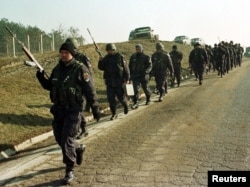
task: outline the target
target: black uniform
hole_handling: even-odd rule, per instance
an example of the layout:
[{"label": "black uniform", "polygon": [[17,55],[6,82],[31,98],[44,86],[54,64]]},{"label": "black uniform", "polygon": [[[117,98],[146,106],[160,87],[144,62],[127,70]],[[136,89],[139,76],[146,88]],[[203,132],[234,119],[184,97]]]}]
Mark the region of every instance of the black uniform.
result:
[{"label": "black uniform", "polygon": [[65,65],[61,60],[58,64],[53,70],[51,75],[48,80],[45,78],[43,73],[37,72],[37,77],[43,88],[50,91],[50,97],[53,104],[51,108],[51,112],[54,117],[52,125],[55,138],[57,142],[62,149],[63,158],[63,162],[66,166],[66,173],[73,170],[74,164],[76,161],[77,151],[79,148],[79,144],[75,141],[75,137],[79,129],[81,121],[82,105],[84,101],[83,94],[91,105],[93,109],[93,114],[95,118],[99,118],[99,104],[97,100],[96,92],[91,79],[90,80],[89,71],[85,65],[78,63],[74,58]]},{"label": "black uniform", "polygon": [[99,60],[98,64],[98,68],[103,71],[104,71],[103,77],[105,81],[107,93],[107,97],[112,115],[111,119],[113,119],[117,117],[116,110],[116,97],[117,97],[119,101],[120,101],[124,108],[124,113],[127,114],[128,112],[128,103],[126,98],[125,95],[123,86],[125,82],[129,81],[130,77],[130,74],[129,69],[126,62],[124,58],[119,52],[115,52],[114,54],[108,54],[101,60]]},{"label": "black uniform", "polygon": [[180,86],[181,74],[181,61],[183,57],[183,56],[182,52],[178,51],[176,47],[173,47],[173,50],[169,53],[172,60],[173,65],[174,69],[174,76],[172,82],[172,86],[174,86],[175,78],[177,79],[177,83],[178,87]]},{"label": "black uniform", "polygon": [[139,94],[140,84],[146,96],[146,103],[147,105],[150,101],[151,91],[148,84],[149,84],[149,73],[151,72],[152,68],[152,63],[150,57],[151,56],[146,55],[142,50],[141,52],[135,53],[131,55],[129,63],[129,67],[132,81],[134,89],[134,94],[133,98],[134,106],[135,106],[139,107],[137,103],[139,98]]},{"label": "black uniform", "polygon": [[[91,80],[92,78],[93,85],[94,83],[94,78],[92,66],[89,58],[84,54],[79,52],[75,52],[74,57],[75,59],[81,63],[82,63],[88,68],[90,75]],[[88,134],[87,128],[86,127],[87,121],[84,116],[82,112],[82,115],[81,130],[77,136],[77,139],[79,139],[83,137],[83,136],[87,136]],[[90,112],[90,108],[91,108],[90,104],[89,104],[86,99],[86,102],[85,102],[83,107],[85,111]]]}]

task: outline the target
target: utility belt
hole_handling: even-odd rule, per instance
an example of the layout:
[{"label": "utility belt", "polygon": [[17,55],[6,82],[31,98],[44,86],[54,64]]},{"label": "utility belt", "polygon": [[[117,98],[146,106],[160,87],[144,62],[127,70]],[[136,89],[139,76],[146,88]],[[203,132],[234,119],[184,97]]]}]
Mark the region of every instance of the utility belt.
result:
[{"label": "utility belt", "polygon": [[83,102],[83,98],[81,93],[76,90],[76,88],[70,87],[65,89],[61,88],[62,89],[52,88],[50,95],[51,102],[55,104],[56,105],[64,106],[66,107],[70,107],[78,104],[82,104]]}]

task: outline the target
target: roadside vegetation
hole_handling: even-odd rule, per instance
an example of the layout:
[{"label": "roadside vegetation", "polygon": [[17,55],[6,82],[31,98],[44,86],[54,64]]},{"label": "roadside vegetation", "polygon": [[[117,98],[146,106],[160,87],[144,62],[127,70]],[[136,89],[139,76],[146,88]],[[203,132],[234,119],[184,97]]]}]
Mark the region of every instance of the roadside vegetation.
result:
[{"label": "roadside vegetation", "polygon": [[[24,60],[28,60],[26,56],[24,54],[16,56],[18,58],[0,56],[0,93],[1,97],[0,118],[0,152],[15,145],[19,144],[28,139],[46,132],[51,131],[51,124],[52,116],[49,111],[51,104],[49,97],[49,93],[41,87],[35,76],[36,72],[35,68],[28,67],[22,64]],[[98,55],[95,51],[95,47],[91,44],[80,46],[80,51],[86,53],[91,60],[95,76],[94,78],[97,92],[101,107],[101,109],[108,107],[104,82],[102,77],[103,73],[97,69]],[[134,41],[115,43],[119,51],[129,60],[130,55],[135,52],[135,44],[139,43],[143,44],[144,50],[145,53],[151,56],[155,50],[155,42],[151,42],[147,40],[142,40],[140,41]],[[54,52],[50,52],[42,54],[34,54],[35,58],[39,61],[46,71],[49,74],[58,61],[58,51]],[[183,52],[184,56],[182,63],[183,70],[182,72],[183,76],[189,75],[188,64],[188,56],[192,48],[184,45],[176,44],[179,50]],[[170,52],[173,44],[173,42],[162,41],[166,51]],[[99,43],[98,45],[104,56],[105,54],[105,43]],[[154,80],[151,80],[152,89],[154,88],[155,84]],[[87,112],[86,115],[90,115]]]}]

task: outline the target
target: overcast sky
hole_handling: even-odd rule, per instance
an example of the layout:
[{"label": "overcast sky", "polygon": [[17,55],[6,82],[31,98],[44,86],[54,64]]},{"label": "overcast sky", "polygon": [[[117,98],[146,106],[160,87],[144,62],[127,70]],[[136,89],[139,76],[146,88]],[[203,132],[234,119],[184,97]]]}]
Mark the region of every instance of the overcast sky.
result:
[{"label": "overcast sky", "polygon": [[137,27],[150,26],[154,29],[155,34],[159,34],[160,40],[165,40],[169,41],[173,40],[176,35],[186,35],[191,38],[198,37],[202,37],[206,43],[212,45],[220,40],[228,41],[232,40],[236,43],[240,43],[244,46],[250,46],[250,0],[5,0],[1,1],[0,12],[0,18],[6,18],[11,22],[21,23],[26,26],[36,26],[48,33],[59,28],[61,24],[65,30],[71,27],[78,28],[87,42],[92,42],[87,30],[88,27],[97,43],[102,42],[120,42],[128,40],[129,32]]}]

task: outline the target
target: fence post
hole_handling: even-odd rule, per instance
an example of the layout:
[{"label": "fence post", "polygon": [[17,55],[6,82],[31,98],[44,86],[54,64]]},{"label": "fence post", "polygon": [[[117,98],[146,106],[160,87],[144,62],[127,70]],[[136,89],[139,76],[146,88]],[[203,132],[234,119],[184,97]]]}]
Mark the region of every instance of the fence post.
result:
[{"label": "fence post", "polygon": [[15,39],[16,38],[12,37],[13,49],[13,57],[16,58],[15,47]]}]

